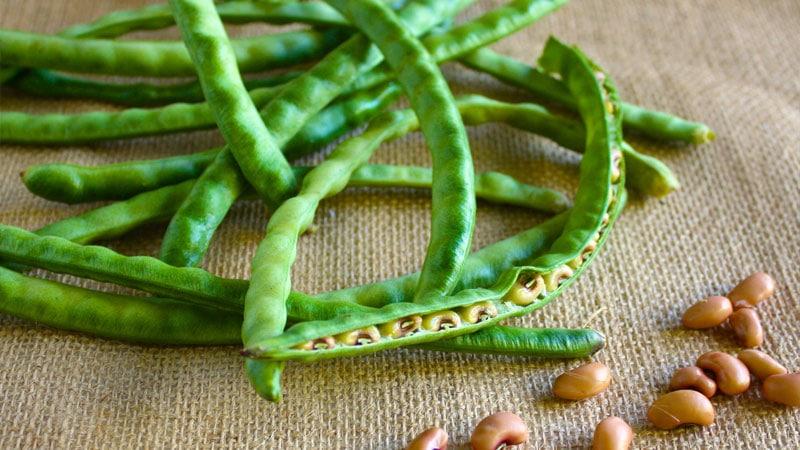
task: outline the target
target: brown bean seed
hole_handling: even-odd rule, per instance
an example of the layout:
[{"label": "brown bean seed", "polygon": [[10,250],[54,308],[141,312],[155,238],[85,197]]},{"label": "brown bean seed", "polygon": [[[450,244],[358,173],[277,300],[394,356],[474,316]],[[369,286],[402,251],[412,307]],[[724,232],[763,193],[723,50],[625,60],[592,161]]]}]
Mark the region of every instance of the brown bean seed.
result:
[{"label": "brown bean seed", "polygon": [[611,382],[612,378],[610,370],[605,364],[598,362],[586,364],[559,375],[554,382],[552,390],[555,396],[563,399],[572,400],[581,400],[592,397],[607,389]]},{"label": "brown bean seed", "polygon": [[433,427],[424,431],[413,439],[414,440],[407,446],[407,450],[446,450],[448,441],[448,436],[444,429]]},{"label": "brown bean seed", "polygon": [[762,381],[773,375],[780,375],[785,374],[789,371],[774,359],[765,353],[758,350],[749,349],[741,352],[736,357],[743,362],[754,376]]},{"label": "brown bean seed", "polygon": [[800,406],[800,373],[789,373],[791,374],[774,375],[765,379],[762,385],[762,390],[764,398],[772,402],[778,403],[789,406]]},{"label": "brown bean seed", "polygon": [[496,450],[502,445],[516,445],[521,444],[527,441],[529,437],[529,431],[527,426],[521,418],[515,414],[510,412],[499,412],[486,417],[479,422],[472,434],[470,441],[473,450]]},{"label": "brown bean seed", "polygon": [[703,372],[699,367],[692,366],[678,369],[674,373],[670,381],[669,388],[670,391],[689,389],[693,389],[710,398],[716,393],[717,387],[716,383]]},{"label": "brown bean seed", "polygon": [[705,396],[694,390],[678,390],[666,394],[658,398],[649,409],[647,415],[649,421],[659,429],[670,430],[685,424],[694,424],[704,426],[710,425],[714,422],[715,412],[710,400]]},{"label": "brown bean seed", "polygon": [[771,276],[763,272],[755,272],[742,281],[731,290],[727,297],[734,302],[738,300],[745,300],[754,306],[772,295],[775,289],[775,281]]},{"label": "brown bean seed", "polygon": [[727,395],[736,395],[744,392],[749,388],[750,382],[750,375],[746,366],[738,359],[726,353],[720,352],[709,352],[700,356],[696,362],[696,367],[713,372],[719,391]]},{"label": "brown bean seed", "polygon": [[734,311],[744,308],[751,308],[755,307],[745,300],[737,300],[737,301],[733,303],[733,307]]},{"label": "brown bean seed", "polygon": [[729,320],[732,328],[741,346],[748,348],[754,348],[759,346],[763,343],[764,337],[763,330],[758,313],[752,308],[741,308],[732,314]]},{"label": "brown bean seed", "polygon": [[714,327],[720,325],[730,316],[733,311],[732,303],[725,297],[717,296],[713,296],[696,303],[686,310],[682,318],[682,323],[686,328],[695,329],[702,329]]},{"label": "brown bean seed", "polygon": [[600,422],[595,429],[592,444],[592,450],[627,450],[631,444],[634,434],[632,428],[621,418],[612,416],[605,419]]}]

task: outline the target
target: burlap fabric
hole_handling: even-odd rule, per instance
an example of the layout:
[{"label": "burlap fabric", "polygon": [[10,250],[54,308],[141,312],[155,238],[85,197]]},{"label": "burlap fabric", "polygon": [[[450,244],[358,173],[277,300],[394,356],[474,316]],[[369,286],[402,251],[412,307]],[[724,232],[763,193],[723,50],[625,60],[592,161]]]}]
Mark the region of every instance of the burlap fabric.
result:
[{"label": "burlap fabric", "polygon": [[[674,167],[683,188],[663,201],[633,197],[605,252],[587,274],[555,304],[515,324],[576,327],[588,323],[608,335],[608,347],[595,357],[612,367],[615,383],[600,397],[579,403],[558,402],[549,395],[552,378],[579,361],[545,361],[400,350],[367,357],[288,366],[284,380],[285,400],[277,406],[258,399],[248,386],[235,348],[162,348],[134,346],[52,330],[3,315],[0,322],[0,448],[249,447],[279,449],[399,449],[421,429],[435,424],[446,428],[457,448],[463,448],[476,421],[496,410],[516,410],[531,426],[530,448],[578,448],[588,446],[595,423],[609,415],[620,415],[637,429],[636,448],[800,448],[800,412],[764,403],[756,389],[738,397],[714,399],[718,416],[714,426],[659,433],[646,425],[645,414],[649,403],[664,391],[671,372],[708,350],[739,351],[728,330],[689,332],[678,326],[682,310],[702,296],[723,293],[750,271],[770,271],[780,283],[776,296],[760,308],[767,336],[764,348],[795,371],[800,369],[797,258],[800,254],[800,80],[800,4],[795,0],[670,1],[583,0],[574,2],[538,24],[496,45],[497,49],[532,63],[549,33],[580,45],[614,75],[625,99],[707,122],[719,134],[716,143],[700,147],[676,147],[633,141]],[[415,269],[421,263],[429,231],[428,192],[414,190],[351,189],[320,207],[317,232],[302,239],[293,278],[297,289],[313,292],[391,277]],[[31,229],[74,214],[91,206],[66,206],[41,200],[25,192],[17,174],[29,164],[53,161],[93,164],[180,154],[221,142],[215,131],[87,146],[22,148],[3,144],[0,159],[0,221]],[[478,170],[501,170],[526,181],[575,192],[578,160],[547,141],[495,125],[469,129]],[[57,2],[8,0],[0,2],[0,26],[48,33],[112,10],[137,6],[137,1],[87,1]],[[208,269],[227,276],[244,276],[267,217],[258,201],[238,203],[222,228],[207,261]],[[525,229],[544,217],[528,211],[480,203],[475,248]],[[521,101],[526,95],[454,64],[446,68],[458,91],[474,90]],[[381,163],[430,164],[420,134],[384,146],[372,159]],[[2,109],[72,112],[106,107],[98,104],[26,98],[3,89]],[[155,225],[109,245],[127,254],[156,254],[163,227]],[[502,2],[482,1],[469,15]],[[258,27],[245,27],[241,33],[257,33]]]}]

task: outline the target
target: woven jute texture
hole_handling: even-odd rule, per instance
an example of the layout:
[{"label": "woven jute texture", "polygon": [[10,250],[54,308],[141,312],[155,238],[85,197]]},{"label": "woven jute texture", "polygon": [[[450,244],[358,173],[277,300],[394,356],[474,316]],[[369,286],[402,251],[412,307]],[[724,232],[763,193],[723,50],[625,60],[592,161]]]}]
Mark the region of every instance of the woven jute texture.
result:
[{"label": "woven jute texture", "polygon": [[[581,361],[547,361],[400,350],[358,358],[288,365],[284,379],[285,400],[277,406],[259,399],[247,385],[236,348],[164,348],[129,345],[45,328],[12,317],[0,316],[0,448],[146,448],[399,449],[420,430],[435,424],[446,428],[456,449],[466,447],[473,426],[485,415],[500,410],[514,410],[530,424],[531,440],[524,448],[586,448],[596,423],[608,415],[619,415],[637,428],[636,448],[800,448],[800,412],[766,403],[755,388],[740,396],[714,398],[717,417],[714,426],[663,432],[650,428],[644,416],[649,404],[664,391],[673,369],[691,364],[703,351],[739,351],[730,330],[686,331],[680,327],[681,312],[701,297],[723,293],[751,271],[766,270],[779,281],[776,295],[759,307],[766,333],[764,349],[793,370],[800,370],[800,319],[797,260],[800,255],[800,51],[800,4],[795,0],[642,1],[577,0],[528,29],[495,45],[496,49],[533,64],[549,33],[579,45],[613,74],[625,100],[707,122],[719,135],[715,143],[698,147],[654,144],[630,137],[635,145],[671,165],[683,187],[663,201],[633,196],[606,249],[582,279],[560,299],[536,314],[512,322],[517,325],[578,327],[587,324],[607,334],[607,347],[594,357],[612,368],[615,381],[603,395],[577,404],[554,400],[549,391],[553,378]],[[318,232],[302,237],[293,278],[296,289],[315,292],[391,277],[414,270],[421,264],[429,234],[429,193],[423,190],[350,189],[321,205],[316,221]],[[21,184],[17,174],[30,164],[58,161],[95,164],[182,154],[221,143],[216,131],[187,134],[72,147],[0,147],[0,222],[33,229],[96,205],[66,206],[33,197]],[[469,129],[477,170],[501,170],[528,182],[575,193],[578,158],[549,142],[503,126],[489,125]],[[49,33],[113,10],[138,6],[145,2],[114,0],[61,2],[6,0],[0,2],[0,26]],[[220,275],[244,277],[268,216],[257,201],[243,201],[233,208],[211,250],[205,267]],[[543,214],[480,202],[474,245],[478,248],[539,223]],[[524,93],[452,63],[444,69],[457,92],[476,91],[517,102],[527,98]],[[3,89],[2,110],[71,112],[110,107],[102,104],[31,98]],[[429,165],[422,136],[416,133],[380,148],[372,161]],[[156,255],[164,226],[151,226],[108,244],[126,254]],[[484,0],[465,14],[470,17],[502,2]],[[262,26],[237,27],[233,34],[262,33]],[[177,37],[174,29],[156,36]]]}]

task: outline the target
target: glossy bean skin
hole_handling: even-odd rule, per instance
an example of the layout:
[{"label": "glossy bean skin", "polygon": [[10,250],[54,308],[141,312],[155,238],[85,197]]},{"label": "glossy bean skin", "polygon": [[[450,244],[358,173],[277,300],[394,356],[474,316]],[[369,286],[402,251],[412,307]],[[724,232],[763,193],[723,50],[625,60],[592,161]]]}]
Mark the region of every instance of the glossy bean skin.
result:
[{"label": "glossy bean skin", "polygon": [[[568,218],[564,229],[547,254],[536,258],[528,265],[514,267],[499,275],[491,288],[467,289],[439,300],[435,305],[399,303],[388,304],[373,313],[355,314],[336,321],[314,321],[301,323],[288,328],[282,335],[264,341],[263,346],[246,349],[246,355],[273,360],[312,360],[369,353],[385,349],[426,342],[468,333],[492,325],[508,317],[523,315],[542,307],[562,292],[580,275],[607,240],[609,232],[625,202],[624,177],[624,165],[619,167],[620,175],[615,182],[611,181],[612,164],[611,155],[615,145],[619,143],[619,118],[613,114],[620,109],[606,106],[617,101],[611,81],[607,76],[601,81],[594,75],[599,69],[577,50],[551,40],[544,51],[564,73],[563,77],[576,91],[586,95],[582,107],[587,129],[587,152],[581,165],[581,180],[575,208]],[[481,322],[435,331],[423,331],[398,338],[384,338],[377,342],[353,347],[346,346],[312,351],[295,350],[294,347],[315,339],[389,322],[416,315],[425,316],[487,301],[495,303],[497,315]],[[572,275],[559,280],[557,289],[540,293],[536,301],[521,306],[506,297],[511,290],[534,275],[543,276],[558,271],[584,253],[587,247],[594,249],[570,271]]]},{"label": "glossy bean skin", "polygon": [[694,366],[677,369],[674,373],[669,384],[669,391],[692,389],[697,391],[709,398],[713,397],[717,390],[717,386],[715,382],[705,374],[701,368]]},{"label": "glossy bean skin", "polygon": [[474,227],[476,205],[473,193],[474,174],[470,149],[465,129],[451,92],[438,67],[425,48],[400,22],[391,9],[377,0],[328,0],[329,4],[341,12],[351,23],[372,40],[384,55],[389,65],[397,71],[397,79],[405,91],[419,120],[432,157],[433,171],[431,235],[414,301],[419,302],[435,302],[438,297],[449,294],[457,280],[470,246]]},{"label": "glossy bean skin", "polygon": [[446,450],[448,441],[448,436],[444,429],[433,427],[422,432],[412,440],[406,448],[406,450]]},{"label": "glossy bean skin", "polygon": [[754,348],[762,345],[764,338],[764,333],[758,313],[752,308],[740,308],[732,314],[729,320],[730,324],[739,343],[746,348]]},{"label": "glossy bean skin", "polygon": [[800,373],[786,373],[788,374],[773,375],[766,378],[762,385],[762,392],[765,399],[770,401],[788,406],[796,407],[800,406]]},{"label": "glossy bean skin", "polygon": [[763,272],[755,272],[743,280],[728,293],[728,297],[732,302],[736,302],[740,300],[745,300],[753,306],[757,305],[762,301],[770,297],[774,293],[775,287],[775,281],[771,276]]},{"label": "glossy bean skin", "polygon": [[[574,109],[576,102],[562,83],[537,69],[486,48],[482,48],[461,58],[461,62],[472,68],[487,73],[500,80],[527,90],[538,97]],[[655,140],[668,141],[679,141],[689,143],[700,144],[712,141],[715,135],[705,124],[689,121],[663,112],[650,110],[627,103],[622,103],[623,121],[625,128]]]},{"label": "glossy bean skin", "polygon": [[780,375],[785,374],[789,371],[782,365],[774,359],[762,351],[752,349],[748,349],[738,353],[737,358],[744,363],[753,375],[757,378],[762,381],[773,375]]},{"label": "glossy bean skin", "polygon": [[[0,30],[0,52],[4,57],[4,63],[17,66],[52,69],[83,73],[162,77],[190,76],[195,75],[195,70],[185,46],[180,42],[152,41],[122,41],[98,39],[80,39],[43,35],[19,31]],[[319,57],[344,40],[349,33],[343,28],[333,28],[322,31],[301,30],[232,41],[239,70],[246,73],[288,66],[309,61]]]},{"label": "glossy bean skin", "polygon": [[559,398],[569,400],[582,400],[593,397],[606,390],[610,384],[612,380],[611,372],[607,366],[599,362],[595,362],[580,366],[562,374],[555,380],[552,390],[554,395]]},{"label": "glossy bean skin", "polygon": [[711,328],[722,324],[730,317],[733,312],[733,306],[728,298],[719,296],[713,296],[696,303],[686,310],[682,318],[682,323],[686,328],[693,329],[702,329]]},{"label": "glossy bean skin", "polygon": [[596,426],[592,443],[592,450],[627,450],[633,441],[634,433],[631,427],[621,418],[612,416],[603,420]]},{"label": "glossy bean skin", "polygon": [[738,359],[728,354],[721,352],[709,352],[700,356],[696,362],[696,367],[713,372],[719,391],[726,395],[737,395],[746,391],[750,385],[750,374],[746,366]]},{"label": "glossy bean skin", "polygon": [[715,416],[714,408],[707,397],[694,390],[678,390],[666,394],[658,398],[651,406],[647,414],[648,419],[655,427],[665,430],[670,430],[680,426],[692,424],[706,426],[713,424]]},{"label": "glossy bean skin", "polygon": [[481,420],[476,426],[470,438],[470,442],[472,450],[494,450],[505,446],[522,444],[529,439],[529,431],[527,426],[521,418],[514,413],[503,411],[488,416]]}]

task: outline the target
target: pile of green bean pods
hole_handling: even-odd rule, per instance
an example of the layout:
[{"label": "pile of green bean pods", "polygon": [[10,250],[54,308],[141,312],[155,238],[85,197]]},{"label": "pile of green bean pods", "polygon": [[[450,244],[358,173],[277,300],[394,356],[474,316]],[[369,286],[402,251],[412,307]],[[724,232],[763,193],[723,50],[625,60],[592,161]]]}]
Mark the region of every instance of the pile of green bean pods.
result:
[{"label": "pile of green bean pods", "polygon": [[[172,0],[162,4],[112,13],[52,36],[0,28],[0,83],[25,95],[93,100],[117,105],[119,109],[68,114],[0,111],[0,145],[44,146],[89,143],[217,128],[226,142],[223,147],[160,159],[132,161],[91,167],[54,162],[22,168],[22,182],[32,194],[60,203],[108,202],[103,205],[33,231],[0,224],[0,311],[61,329],[130,342],[165,345],[233,345],[241,348],[247,377],[259,395],[274,402],[282,398],[281,379],[285,363],[352,356],[401,347],[550,358],[586,357],[604,347],[604,336],[590,329],[504,327],[500,322],[544,307],[581,276],[606,243],[632,189],[644,196],[665,197],[680,185],[666,164],[640,152],[623,139],[623,130],[657,141],[701,144],[715,139],[707,125],[621,101],[611,76],[579,49],[551,37],[534,67],[486,47],[562,7],[568,0],[513,0],[464,22],[453,20],[472,0],[371,0],[255,1]],[[421,271],[401,277],[312,295],[292,290],[291,271],[301,236],[312,226],[319,203],[350,186],[422,188],[431,191],[431,236]],[[573,198],[551,189],[530,185],[500,172],[475,173],[466,127],[495,122],[544,137],[581,156],[578,189]],[[271,213],[247,279],[225,279],[200,268],[218,227],[236,201],[247,198],[263,199]],[[555,215],[527,230],[470,254],[478,199]],[[475,94],[454,96],[439,64],[452,60],[528,92],[533,101],[510,103]],[[368,163],[382,143],[420,130],[431,153],[432,168]],[[151,222],[167,224],[159,256],[125,256],[93,243],[122,237]],[[34,268],[137,289],[140,295],[120,295],[33,277],[25,272]],[[226,24],[300,25],[299,29],[230,40]],[[165,29],[177,25],[183,41],[116,39],[131,32]],[[298,159],[332,146],[333,150],[316,166],[291,165]],[[407,110],[391,107],[403,95],[410,101]],[[82,75],[115,75],[115,81]],[[119,81],[120,75],[140,78],[134,82]],[[195,80],[163,81],[187,75]]]}]

